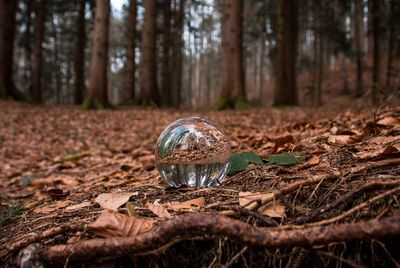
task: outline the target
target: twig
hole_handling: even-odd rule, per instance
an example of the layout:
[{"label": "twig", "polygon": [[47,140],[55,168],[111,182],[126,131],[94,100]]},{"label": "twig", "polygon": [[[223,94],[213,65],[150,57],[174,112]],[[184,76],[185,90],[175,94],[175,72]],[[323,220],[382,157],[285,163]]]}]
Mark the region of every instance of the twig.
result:
[{"label": "twig", "polygon": [[246,246],[242,248],[238,253],[233,256],[225,266],[226,267],[228,268],[229,267],[234,264],[239,257],[246,251],[247,251],[248,247],[249,246]]},{"label": "twig", "polygon": [[292,222],[297,224],[306,222],[336,207],[360,193],[370,189],[377,189],[377,188],[400,185],[400,180],[382,181],[384,180],[380,181],[375,181],[369,182],[363,185],[358,187],[354,190],[346,194],[332,202],[327,204],[323,207],[312,211],[308,214],[303,216],[301,216],[293,220]]},{"label": "twig", "polygon": [[103,239],[94,239],[81,241],[74,245],[55,245],[43,250],[41,255],[46,260],[54,264],[62,262],[69,256],[71,261],[83,261],[106,256],[116,257],[135,254],[159,247],[178,237],[190,240],[194,235],[202,234],[220,237],[225,237],[239,241],[245,245],[272,248],[276,248],[288,246],[310,246],[326,244],[333,242],[343,242],[364,239],[372,239],[400,235],[400,216],[395,216],[379,220],[374,219],[364,222],[351,223],[327,226],[307,227],[299,229],[290,230],[258,228],[240,221],[219,215],[203,213],[189,213],[161,223],[151,231],[133,237],[119,237]]},{"label": "twig", "polygon": [[333,258],[343,263],[344,263],[349,266],[355,268],[360,268],[364,266],[361,266],[352,261],[342,258],[344,257],[338,256],[337,256],[329,252],[321,251],[317,251],[318,256],[319,255],[322,255],[331,258]]},{"label": "twig", "polygon": [[400,192],[400,187],[398,187],[382,193],[369,199],[362,203],[343,213],[335,217],[324,220],[317,222],[307,224],[305,225],[311,227],[314,226],[318,226],[330,224],[338,221],[343,219],[364,208],[386,197],[396,193]]},{"label": "twig", "polygon": [[[369,163],[366,165],[362,165],[358,167],[352,168],[348,173],[344,174],[337,173],[329,174],[317,175],[307,179],[288,184],[281,189],[280,190],[276,190],[267,195],[263,198],[259,200],[256,200],[247,205],[246,208],[250,210],[256,210],[261,206],[272,201],[281,196],[291,193],[296,190],[301,186],[307,186],[312,185],[319,182],[323,180],[330,180],[338,178],[341,176],[345,176],[351,174],[355,174],[363,171],[369,169],[382,167],[390,165],[395,165],[400,164],[400,158],[396,159],[388,159],[380,161]],[[228,215],[227,211],[224,215]]]}]

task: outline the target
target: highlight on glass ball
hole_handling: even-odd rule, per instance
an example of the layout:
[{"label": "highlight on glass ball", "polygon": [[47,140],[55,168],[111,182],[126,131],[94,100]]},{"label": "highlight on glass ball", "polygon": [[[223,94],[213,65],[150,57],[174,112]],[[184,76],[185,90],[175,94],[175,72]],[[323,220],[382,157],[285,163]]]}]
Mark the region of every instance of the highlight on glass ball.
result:
[{"label": "highlight on glass ball", "polygon": [[190,117],[177,120],[168,126],[162,133],[158,139],[155,150],[156,164],[162,178],[170,186],[177,187],[183,185],[194,187],[206,187],[219,185],[226,175],[229,167],[231,152],[230,144],[228,138],[220,127],[206,120],[196,117]]}]

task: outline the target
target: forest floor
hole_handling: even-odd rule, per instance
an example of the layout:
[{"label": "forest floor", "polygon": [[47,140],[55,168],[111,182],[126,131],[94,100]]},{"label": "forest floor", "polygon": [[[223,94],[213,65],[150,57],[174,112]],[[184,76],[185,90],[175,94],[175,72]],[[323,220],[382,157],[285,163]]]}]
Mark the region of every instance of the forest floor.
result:
[{"label": "forest floor", "polygon": [[[169,266],[218,267],[284,266],[288,267],[315,266],[363,267],[368,266],[400,267],[400,249],[397,242],[400,237],[400,109],[393,107],[350,109],[335,107],[315,109],[307,108],[256,108],[238,111],[204,112],[199,113],[132,108],[98,111],[84,111],[74,107],[43,107],[7,102],[0,102],[0,266],[25,265],[29,263],[34,267],[53,266],[79,266],[85,263],[101,263],[114,266],[133,265],[159,267]],[[199,116],[221,125],[229,137],[233,152],[249,151],[258,154],[264,161],[262,165],[251,164],[244,170],[228,177],[219,187],[203,188],[168,188],[161,179],[155,166],[153,151],[157,138],[164,128],[176,119],[194,115]],[[283,156],[283,161],[271,162],[271,155]],[[295,163],[284,163],[292,157],[296,157]]]}]

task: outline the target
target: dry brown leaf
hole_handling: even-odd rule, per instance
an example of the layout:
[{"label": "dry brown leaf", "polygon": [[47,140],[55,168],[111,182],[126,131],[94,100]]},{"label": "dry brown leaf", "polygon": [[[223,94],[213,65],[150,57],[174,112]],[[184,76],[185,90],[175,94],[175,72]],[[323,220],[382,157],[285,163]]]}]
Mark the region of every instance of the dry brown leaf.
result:
[{"label": "dry brown leaf", "polygon": [[104,210],[94,222],[88,224],[87,230],[92,232],[96,234],[101,237],[107,238],[112,237],[122,237],[133,236],[147,232],[152,229],[156,222],[155,220],[148,218],[131,217],[111,210]]},{"label": "dry brown leaf", "polygon": [[273,150],[273,153],[277,153],[281,147],[283,147],[287,145],[288,144],[293,144],[295,141],[293,136],[291,135],[285,135],[287,136],[280,137],[276,139],[275,140],[275,146]]},{"label": "dry brown leaf", "polygon": [[194,207],[198,207],[200,208],[204,206],[205,204],[205,199],[204,197],[201,197],[194,199],[179,203],[170,203],[165,205],[169,208],[177,211],[183,209],[191,209]]},{"label": "dry brown leaf", "polygon": [[95,200],[100,206],[106,209],[116,210],[121,206],[127,202],[128,202],[130,197],[138,194],[135,192],[114,192],[112,193],[104,193],[99,195]]},{"label": "dry brown leaf", "polygon": [[239,192],[239,205],[243,207],[256,200],[260,200],[264,198],[268,198],[273,194],[271,193],[265,193],[255,192],[257,193],[249,192]]},{"label": "dry brown leaf", "polygon": [[393,146],[388,146],[384,148],[380,148],[368,151],[359,152],[352,155],[356,158],[361,159],[368,159],[372,158],[381,157],[399,152],[400,150],[400,145],[397,145]]},{"label": "dry brown leaf", "polygon": [[157,204],[152,204],[150,203],[146,205],[149,209],[151,211],[157,216],[161,218],[169,218],[173,217],[171,215],[163,205]]},{"label": "dry brown leaf", "polygon": [[36,208],[34,211],[34,212],[39,213],[49,213],[57,210],[60,209],[64,208],[73,203],[72,201],[68,200],[61,200],[45,206]]},{"label": "dry brown leaf", "polygon": [[66,211],[70,211],[77,210],[82,208],[91,206],[92,204],[92,202],[90,201],[86,201],[78,204],[72,205],[71,205],[65,208]]},{"label": "dry brown leaf", "polygon": [[356,143],[362,140],[363,137],[360,135],[332,135],[328,137],[328,142],[334,144],[346,145]]},{"label": "dry brown leaf", "polygon": [[392,116],[387,116],[389,117],[385,117],[379,120],[377,123],[378,124],[386,126],[396,126],[400,124],[400,119],[396,118]]},{"label": "dry brown leaf", "polygon": [[306,162],[307,167],[308,166],[312,166],[316,165],[320,163],[320,158],[318,156],[314,155]]},{"label": "dry brown leaf", "polygon": [[389,143],[393,143],[391,142],[399,141],[400,143],[400,136],[379,136],[368,140],[369,143],[375,143],[373,144],[383,145]]},{"label": "dry brown leaf", "polygon": [[259,208],[258,211],[260,213],[263,215],[268,216],[274,218],[282,218],[286,216],[285,211],[285,207],[283,204],[279,203],[275,203],[273,204],[268,204],[265,206]]}]

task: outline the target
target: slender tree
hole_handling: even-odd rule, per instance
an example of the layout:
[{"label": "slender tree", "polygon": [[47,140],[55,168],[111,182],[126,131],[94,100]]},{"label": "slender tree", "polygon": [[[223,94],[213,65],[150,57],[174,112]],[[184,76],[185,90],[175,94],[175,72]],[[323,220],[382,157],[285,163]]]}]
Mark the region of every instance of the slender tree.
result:
[{"label": "slender tree", "polygon": [[36,11],[35,34],[35,38],[33,52],[33,57],[32,80],[32,100],[36,103],[42,103],[42,64],[43,60],[42,55],[42,45],[44,38],[44,31],[46,12],[46,8],[47,0],[36,0],[35,5]]},{"label": "slender tree", "polygon": [[159,106],[159,98],[157,84],[156,54],[156,26],[157,4],[157,0],[146,0],[144,3],[144,18],[142,34],[141,50],[140,71],[140,93],[139,102],[146,105],[151,103],[155,103]]},{"label": "slender tree", "polygon": [[21,93],[17,89],[15,85],[12,77],[13,55],[13,49],[16,25],[15,24],[16,20],[15,20],[18,1],[14,0],[0,0],[0,99],[3,99],[9,96],[17,100],[22,100],[24,99]]},{"label": "slender tree", "polygon": [[127,102],[132,102],[135,96],[135,72],[136,68],[135,59],[136,37],[136,31],[137,9],[137,0],[131,0],[129,3],[128,26],[126,56],[127,58],[125,66],[124,83],[124,102],[129,103]]},{"label": "slender tree", "polygon": [[164,12],[163,17],[163,31],[162,62],[161,85],[162,90],[163,104],[170,106],[171,104],[172,93],[171,90],[171,68],[170,64],[171,50],[171,0],[165,0],[163,4],[164,4],[163,9]]},{"label": "slender tree", "polygon": [[356,57],[356,64],[357,68],[356,73],[356,86],[355,97],[360,97],[364,94],[363,83],[363,65],[362,60],[364,51],[363,50],[363,40],[364,36],[363,31],[362,6],[362,0],[355,0],[354,5],[354,37]]},{"label": "slender tree", "polygon": [[107,90],[107,79],[108,57],[108,37],[109,27],[110,5],[110,0],[96,0],[94,30],[92,40],[92,48],[89,78],[89,83],[87,95],[84,104],[84,108],[103,108],[109,106]]},{"label": "slender tree", "polygon": [[400,18],[400,4],[398,0],[390,0],[389,25],[388,55],[387,68],[385,86],[388,94],[389,93],[394,89],[392,89],[391,78],[393,74],[393,66],[395,54],[396,36],[397,36],[399,32],[398,27],[400,27],[396,23],[396,19]]},{"label": "slender tree", "polygon": [[83,100],[83,96],[85,85],[84,80],[85,48],[85,14],[86,0],[79,0],[79,8],[77,20],[76,24],[77,34],[77,38],[75,46],[74,73],[75,71],[74,95],[74,104],[82,104]]},{"label": "slender tree", "polygon": [[381,89],[380,80],[380,23],[381,0],[372,0],[372,13],[373,47],[373,59],[372,82],[372,101],[375,105],[379,103],[379,94]]},{"label": "slender tree", "polygon": [[274,105],[297,105],[298,101],[296,77],[297,48],[298,30],[298,1],[286,0],[277,0],[277,45],[276,68],[276,79],[274,91]]},{"label": "slender tree", "polygon": [[184,42],[182,36],[183,36],[185,15],[185,0],[179,0],[178,8],[175,12],[174,21],[175,34],[173,40],[172,57],[171,62],[171,66],[175,66],[172,70],[171,86],[172,94],[171,100],[172,104],[175,108],[179,108],[181,103],[182,80],[183,66],[183,50]]},{"label": "slender tree", "polygon": [[229,107],[234,107],[239,98],[246,98],[244,83],[243,56],[242,42],[243,24],[243,0],[224,0],[224,13],[222,30],[223,32],[223,56],[223,63],[222,86],[223,97],[227,100]]}]

